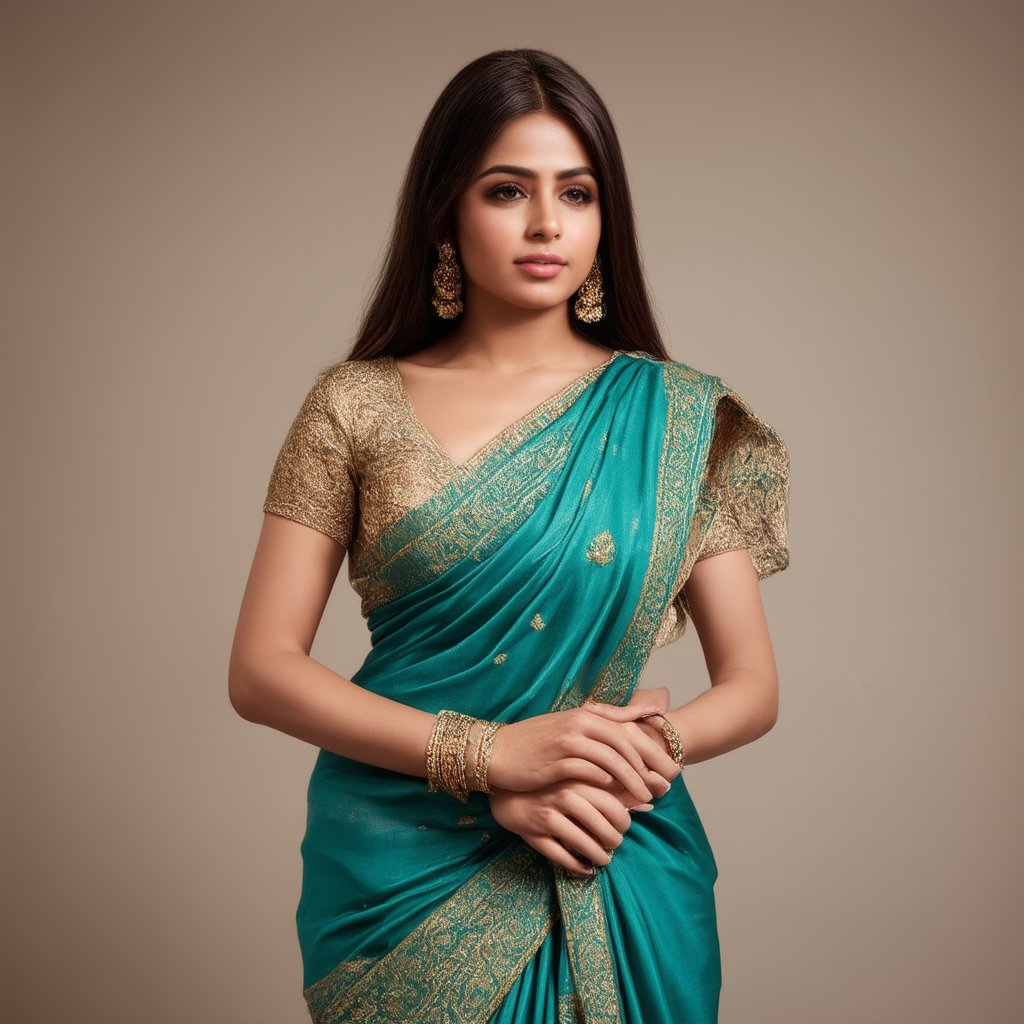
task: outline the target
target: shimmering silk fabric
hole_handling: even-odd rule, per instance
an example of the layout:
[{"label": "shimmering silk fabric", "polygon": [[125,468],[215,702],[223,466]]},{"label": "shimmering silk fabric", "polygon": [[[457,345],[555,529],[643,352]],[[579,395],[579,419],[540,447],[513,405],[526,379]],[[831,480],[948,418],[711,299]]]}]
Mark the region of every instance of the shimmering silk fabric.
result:
[{"label": "shimmering silk fabric", "polygon": [[[788,564],[785,530],[788,458],[778,436],[717,378],[636,352],[620,352],[504,431],[436,489],[363,541],[350,576],[363,592],[373,649],[351,679],[367,689],[432,713],[444,708],[509,723],[592,700],[627,703],[673,606],[680,610],[681,583],[721,515],[720,543],[748,547],[762,577]],[[682,775],[651,812],[636,815],[611,863],[590,879],[572,878],[492,819],[487,796],[473,792],[468,803],[427,790],[425,781],[321,750],[309,782],[301,896],[297,914],[307,1005],[315,1022],[534,1024],[571,1021],[583,1024],[700,1024],[716,1020],[721,978],[713,885],[718,874],[714,856]],[[322,403],[310,395],[278,459],[264,508],[325,530],[340,519],[322,506],[323,495],[338,497],[339,466],[309,468],[318,408],[344,439],[344,458],[358,462],[353,439],[363,427]],[[753,429],[729,436],[716,413],[727,408]],[[319,443],[337,456],[343,445]]]}]

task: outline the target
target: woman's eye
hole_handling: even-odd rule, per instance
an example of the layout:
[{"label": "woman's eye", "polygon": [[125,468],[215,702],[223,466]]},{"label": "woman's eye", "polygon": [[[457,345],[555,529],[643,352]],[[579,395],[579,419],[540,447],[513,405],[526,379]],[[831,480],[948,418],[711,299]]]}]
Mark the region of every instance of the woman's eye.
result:
[{"label": "woman's eye", "polygon": [[511,183],[507,183],[495,187],[488,192],[488,196],[494,198],[504,200],[509,200],[514,199],[523,194],[519,186]]},{"label": "woman's eye", "polygon": [[592,201],[593,197],[590,191],[583,187],[579,186],[574,186],[566,190],[564,194],[573,205],[584,205]]}]

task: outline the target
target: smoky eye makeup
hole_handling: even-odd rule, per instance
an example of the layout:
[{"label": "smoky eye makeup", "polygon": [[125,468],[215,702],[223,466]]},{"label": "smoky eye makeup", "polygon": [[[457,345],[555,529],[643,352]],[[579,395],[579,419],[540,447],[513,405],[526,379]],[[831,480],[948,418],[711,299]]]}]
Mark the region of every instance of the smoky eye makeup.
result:
[{"label": "smoky eye makeup", "polygon": [[567,188],[563,194],[567,196],[572,195],[573,197],[570,201],[577,205],[583,206],[592,203],[595,198],[593,190],[583,185],[572,185]]},{"label": "smoky eye makeup", "polygon": [[488,198],[498,200],[509,200],[518,198],[525,195],[524,191],[519,185],[512,183],[503,183],[491,187],[486,190],[486,194]]},{"label": "smoky eye makeup", "polygon": [[[525,197],[526,193],[519,184],[511,182],[505,182],[487,188],[485,193],[487,198],[501,202]],[[562,189],[561,195],[572,205],[579,206],[585,206],[593,202],[595,198],[593,190],[583,185],[575,184]]]}]

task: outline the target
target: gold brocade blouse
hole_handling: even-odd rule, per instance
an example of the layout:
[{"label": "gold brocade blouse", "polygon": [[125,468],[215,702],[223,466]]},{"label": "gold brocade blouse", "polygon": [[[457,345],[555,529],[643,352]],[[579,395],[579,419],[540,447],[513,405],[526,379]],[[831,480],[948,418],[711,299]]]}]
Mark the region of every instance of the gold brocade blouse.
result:
[{"label": "gold brocade blouse", "polygon": [[[340,361],[318,373],[277,454],[262,510],[294,520],[331,536],[347,550],[349,581],[361,598],[364,617],[372,610],[371,589],[361,568],[362,552],[407,512],[430,498],[460,471],[418,420],[392,356]],[[683,587],[695,561],[730,549],[747,548],[760,579],[787,567],[789,562],[787,528],[789,456],[780,436],[731,390],[719,404],[701,494],[711,492],[714,502],[698,501],[671,602],[654,640],[657,648],[672,642],[684,634],[689,611]],[[527,415],[579,393],[602,366],[593,368]],[[758,479],[772,481],[772,486],[744,487],[753,472]],[[693,369],[675,363],[681,373],[695,373]]]}]

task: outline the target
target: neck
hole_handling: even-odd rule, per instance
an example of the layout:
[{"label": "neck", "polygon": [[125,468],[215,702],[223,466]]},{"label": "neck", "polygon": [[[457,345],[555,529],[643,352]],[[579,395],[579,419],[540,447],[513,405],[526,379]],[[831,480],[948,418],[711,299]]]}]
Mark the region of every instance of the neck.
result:
[{"label": "neck", "polygon": [[454,331],[434,347],[437,357],[443,362],[513,373],[535,367],[588,367],[600,361],[599,356],[607,351],[575,330],[570,320],[568,302],[543,310],[524,309],[496,302],[488,295],[472,294],[466,296],[466,311],[462,322]]}]

